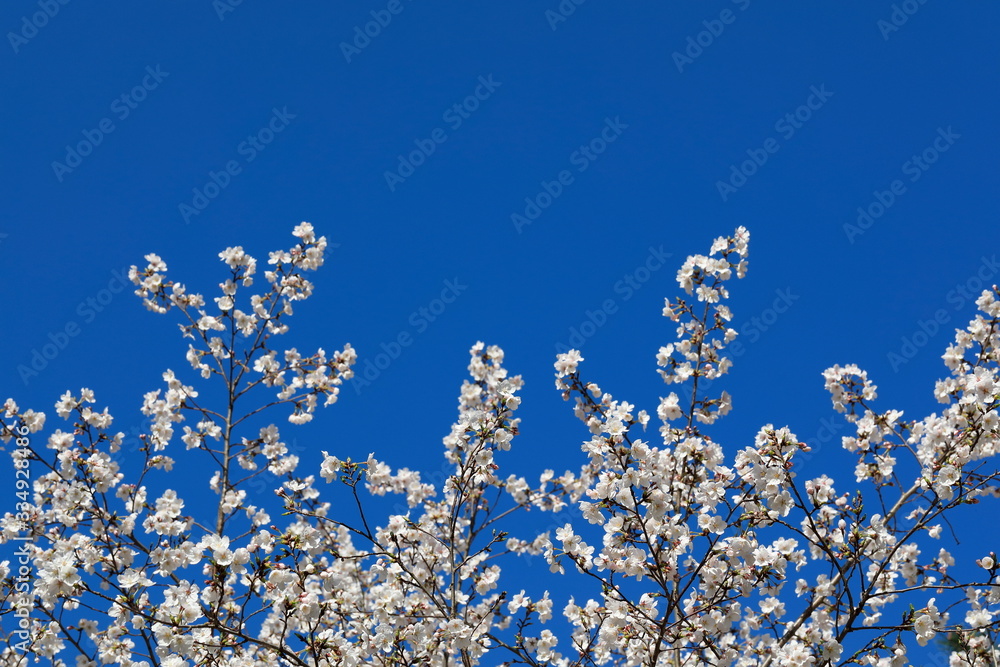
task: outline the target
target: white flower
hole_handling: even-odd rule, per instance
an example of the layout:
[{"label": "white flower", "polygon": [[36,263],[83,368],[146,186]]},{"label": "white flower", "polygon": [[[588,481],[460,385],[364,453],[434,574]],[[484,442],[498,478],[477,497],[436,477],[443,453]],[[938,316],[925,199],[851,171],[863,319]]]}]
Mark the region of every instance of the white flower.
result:
[{"label": "white flower", "polygon": [[986,609],[981,608],[970,610],[966,615],[965,620],[968,625],[973,628],[983,627],[990,624],[992,621],[992,614]]},{"label": "white flower", "polygon": [[143,571],[130,568],[118,576],[119,584],[126,589],[130,589],[139,586],[151,586],[154,582],[145,575]]},{"label": "white flower", "polygon": [[573,349],[565,353],[558,355],[555,364],[558,377],[563,377],[576,372],[578,363],[584,360],[578,350]]},{"label": "white flower", "polygon": [[661,398],[657,413],[661,420],[665,422],[678,419],[682,417],[683,413],[679,406],[679,397],[676,393],[672,392],[665,398]]},{"label": "white flower", "polygon": [[246,254],[241,246],[228,248],[219,254],[220,259],[227,264],[230,268],[235,269],[245,263],[247,259]]},{"label": "white flower", "polygon": [[148,254],[143,257],[148,262],[147,271],[162,272],[167,270],[167,265],[157,254]]},{"label": "white flower", "polygon": [[[314,230],[312,224],[307,222],[302,222],[294,228],[292,234],[300,239],[305,243],[315,243],[315,238]],[[334,238],[338,238],[335,235]]]},{"label": "white flower", "polygon": [[916,633],[918,644],[924,647],[930,639],[934,637],[935,634],[933,618],[928,614],[922,614],[914,621],[914,632]]},{"label": "white flower", "polygon": [[328,482],[330,482],[338,476],[340,468],[340,461],[337,457],[329,455],[326,451],[322,451],[324,459],[321,465],[321,477]]}]

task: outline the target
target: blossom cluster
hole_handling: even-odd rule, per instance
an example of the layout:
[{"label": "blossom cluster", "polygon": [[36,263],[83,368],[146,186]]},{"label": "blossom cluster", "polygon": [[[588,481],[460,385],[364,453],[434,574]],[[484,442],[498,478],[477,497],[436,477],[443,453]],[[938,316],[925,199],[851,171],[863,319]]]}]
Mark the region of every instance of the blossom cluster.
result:
[{"label": "blossom cluster", "polygon": [[[747,273],[749,233],[743,228],[714,241],[708,254],[689,257],[676,276],[685,297],[667,301],[662,314],[676,326],[676,338],[655,354],[656,368],[668,388],[683,384],[688,400],[670,390],[646,411],[583,378],[579,350],[559,354],[555,363],[555,386],[585,426],[579,468],[559,475],[548,469],[535,480],[501,471],[506,453],[520,441],[521,376],[508,374],[502,348],[477,342],[470,350],[469,379],[460,387],[457,418],[443,439],[444,477],[435,484],[413,469],[395,469],[372,453],[360,460],[324,450],[317,474],[303,474],[275,424],[259,425],[259,414],[286,405],[292,425],[311,420],[320,401],[334,403],[358,356],[352,347],[304,356],[294,348],[275,350],[273,338],[287,333],[293,302],[308,298],[314,287],[303,274],[322,265],[327,241],[302,222],[293,249],[271,253],[264,293],[245,295],[255,284],[257,261],[237,246],[219,254],[229,273],[213,303],[167,278],[165,261],[153,254],[130,274],[146,307],[159,313],[180,310],[190,370],[163,373],[166,388],[146,393],[140,411],[152,420],[140,451],[140,476],[129,480],[115,457],[125,438],[88,388],[63,394],[54,407],[63,424],[30,453],[37,473],[30,494],[0,521],[0,542],[24,541],[35,576],[30,589],[36,608],[21,642],[11,601],[17,584],[9,560],[0,564],[1,665],[27,665],[24,648],[59,665],[266,666],[517,664],[540,665],[906,665],[913,647],[946,638],[950,666],[997,665],[1000,618],[1000,564],[994,551],[981,554],[973,569],[940,545],[950,516],[963,505],[992,502],[1000,478],[994,460],[1000,446],[1000,289],[986,290],[976,303],[980,312],[943,355],[950,375],[934,387],[943,409],[920,420],[905,420],[901,410],[876,408],[877,387],[857,365],[834,366],[822,374],[834,407],[851,426],[842,446],[855,465],[849,491],[838,490],[834,478],[801,476],[808,449],[789,428],[767,424],[732,454],[707,431],[733,407],[729,393],[708,396],[704,390],[733,366],[726,347],[735,339],[727,282]],[[181,459],[211,461],[208,485],[218,497],[214,524],[196,522],[178,489],[160,483]],[[47,417],[9,399],[3,404],[0,437],[44,431]],[[248,486],[266,473],[274,475],[276,503],[251,505]],[[517,557],[545,560],[547,573],[520,579]],[[400,495],[406,502],[377,519],[374,496]],[[549,530],[533,530],[528,511],[553,515]],[[566,600],[551,591],[571,577],[577,594]]]}]

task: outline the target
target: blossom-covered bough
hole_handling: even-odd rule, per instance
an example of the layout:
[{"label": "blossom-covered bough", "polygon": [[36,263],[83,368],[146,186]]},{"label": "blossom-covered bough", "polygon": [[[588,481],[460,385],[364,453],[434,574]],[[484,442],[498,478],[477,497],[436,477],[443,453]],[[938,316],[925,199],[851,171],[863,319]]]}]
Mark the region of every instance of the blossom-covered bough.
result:
[{"label": "blossom-covered bough", "polygon": [[[547,470],[535,484],[498,467],[518,433],[521,376],[508,376],[501,348],[476,343],[459,399],[459,417],[444,441],[448,477],[436,487],[408,468],[394,470],[371,455],[361,462],[325,452],[318,476],[333,486],[324,500],[315,475],[298,473],[299,462],[265,414],[285,410],[292,425],[310,420],[320,399],[333,404],[357,357],[353,348],[307,356],[273,347],[297,302],[313,292],[305,273],[322,265],[326,242],[306,222],[295,228],[296,247],[271,254],[264,292],[252,295],[257,262],[237,247],[219,254],[231,272],[213,306],[166,277],[164,261],[153,255],[130,275],[149,310],[182,312],[190,367],[205,381],[199,391],[168,369],[165,390],[146,394],[141,411],[152,421],[127,482],[119,462],[123,438],[87,389],[60,397],[55,413],[68,423],[35,447],[46,416],[6,400],[1,428],[5,442],[15,438],[14,467],[33,471],[0,535],[23,556],[0,565],[1,665],[26,665],[39,656],[67,665],[479,665],[910,665],[906,649],[946,636],[938,664],[996,666],[1000,586],[997,557],[985,544],[976,563],[957,564],[945,548],[930,548],[957,507],[996,496],[1000,342],[1000,290],[986,290],[977,302],[980,312],[943,355],[952,375],[935,386],[942,413],[907,422],[898,410],[875,411],[876,387],[857,366],[834,367],[823,373],[828,391],[854,431],[842,444],[857,459],[855,491],[838,492],[827,475],[807,480],[798,475],[809,449],[786,428],[763,427],[751,444],[729,457],[707,430],[731,409],[730,395],[705,392],[732,365],[725,348],[735,337],[725,281],[746,275],[749,233],[743,228],[714,242],[709,256],[690,256],[677,275],[686,297],[667,302],[663,314],[677,324],[677,340],[659,350],[655,360],[665,384],[688,387],[658,400],[659,431],[649,430],[650,414],[582,379],[578,351],[558,355],[555,384],[589,430],[579,470],[558,476]],[[165,481],[178,456],[210,463],[217,504],[209,521],[184,514],[185,502]],[[367,495],[401,494],[409,511],[375,518]],[[279,484],[272,507],[250,505],[246,489],[268,476]],[[532,535],[514,515],[529,509],[552,513],[555,529]],[[545,589],[545,577],[573,577],[574,598],[556,600]],[[517,557],[544,558],[550,571],[525,578]]]}]

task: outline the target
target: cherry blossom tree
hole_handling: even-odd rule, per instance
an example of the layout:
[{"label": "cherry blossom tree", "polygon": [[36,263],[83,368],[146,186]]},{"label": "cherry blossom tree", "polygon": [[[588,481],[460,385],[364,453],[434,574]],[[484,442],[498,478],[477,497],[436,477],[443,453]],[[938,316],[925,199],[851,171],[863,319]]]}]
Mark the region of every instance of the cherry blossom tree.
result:
[{"label": "cherry blossom tree", "polygon": [[[786,428],[768,425],[732,456],[711,435],[713,425],[731,410],[731,396],[707,391],[733,365],[725,349],[735,339],[726,281],[746,275],[749,234],[743,227],[712,244],[710,254],[689,256],[676,277],[685,297],[667,301],[662,314],[676,324],[676,341],[659,349],[655,365],[670,391],[655,404],[654,416],[584,380],[579,351],[557,355],[556,387],[583,423],[581,465],[573,472],[545,471],[536,482],[500,470],[504,452],[517,444],[522,377],[508,375],[500,347],[474,344],[456,418],[443,442],[448,475],[439,485],[371,456],[358,461],[325,451],[318,471],[303,471],[271,415],[299,424],[312,420],[318,403],[334,404],[358,357],[351,346],[308,354],[275,346],[288,331],[293,304],[313,293],[307,274],[323,265],[326,239],[302,222],[293,249],[271,253],[259,294],[256,260],[237,246],[219,253],[229,272],[213,304],[167,277],[165,261],[153,254],[129,275],[149,310],[180,313],[190,370],[164,372],[165,388],[145,394],[141,410],[151,423],[130,461],[138,472],[128,480],[121,464],[124,437],[89,389],[65,393],[54,406],[60,425],[45,437],[46,414],[5,401],[1,428],[15,467],[17,506],[3,517],[0,539],[16,550],[0,567],[0,664],[25,665],[41,657],[59,665],[438,665],[906,665],[913,647],[943,640],[941,665],[996,665],[1000,585],[997,556],[986,548],[975,563],[957,563],[947,549],[931,547],[956,509],[997,496],[1000,294],[995,286],[976,301],[980,312],[943,355],[950,374],[933,388],[942,410],[917,421],[876,405],[876,385],[856,365],[835,366],[822,373],[833,404],[852,428],[842,446],[857,465],[851,491],[838,491],[827,475],[805,480],[800,474],[809,448]],[[179,461],[213,471],[209,484],[217,499],[209,521],[187,513],[171,471]],[[518,517],[527,510],[552,514],[552,530],[532,532]],[[274,503],[254,505],[247,490],[274,481]],[[379,514],[379,496],[399,496],[407,511]],[[517,567],[524,557],[547,563],[543,576]],[[572,599],[549,593],[570,578]]]}]

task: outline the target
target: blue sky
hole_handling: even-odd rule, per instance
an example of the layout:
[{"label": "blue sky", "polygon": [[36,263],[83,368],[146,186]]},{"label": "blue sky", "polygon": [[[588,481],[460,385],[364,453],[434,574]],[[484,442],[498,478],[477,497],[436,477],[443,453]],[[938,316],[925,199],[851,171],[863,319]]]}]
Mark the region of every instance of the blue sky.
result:
[{"label": "blue sky", "polygon": [[[533,476],[546,467],[571,468],[585,432],[551,385],[556,348],[583,329],[584,374],[615,395],[652,411],[665,389],[655,371],[655,351],[673,338],[673,327],[660,314],[664,297],[676,295],[675,271],[687,254],[706,252],[712,239],[744,224],[752,233],[749,277],[733,286],[732,305],[745,347],[726,383],[735,407],[716,433],[734,453],[765,423],[783,424],[820,447],[805,475],[854,468],[830,436],[838,427],[819,373],[833,363],[859,363],[880,387],[880,404],[918,418],[938,408],[931,393],[948,339],[975,313],[971,295],[997,280],[996,156],[997,6],[934,1],[782,4],[746,0],[688,3],[536,2],[439,6],[415,0],[345,3],[181,2],[155,4],[15,0],[0,8],[0,68],[7,92],[0,107],[5,203],[0,219],[0,282],[6,289],[2,394],[47,411],[66,388],[91,387],[125,432],[141,423],[141,393],[160,387],[162,370],[187,368],[174,320],[147,312],[118,282],[119,272],[152,251],[166,259],[174,278],[208,294],[226,276],[216,253],[234,244],[259,257],[290,244],[293,225],[308,220],[334,244],[311,300],[298,307],[289,343],[303,349],[357,347],[362,365],[404,333],[413,340],[369,385],[352,387],[312,424],[291,432],[317,466],[319,448],[357,457],[374,451],[394,465],[436,469],[473,342],[503,346],[508,369],[525,377],[522,432],[509,458],[511,470]],[[435,302],[448,289],[456,298],[440,312]]]}]

